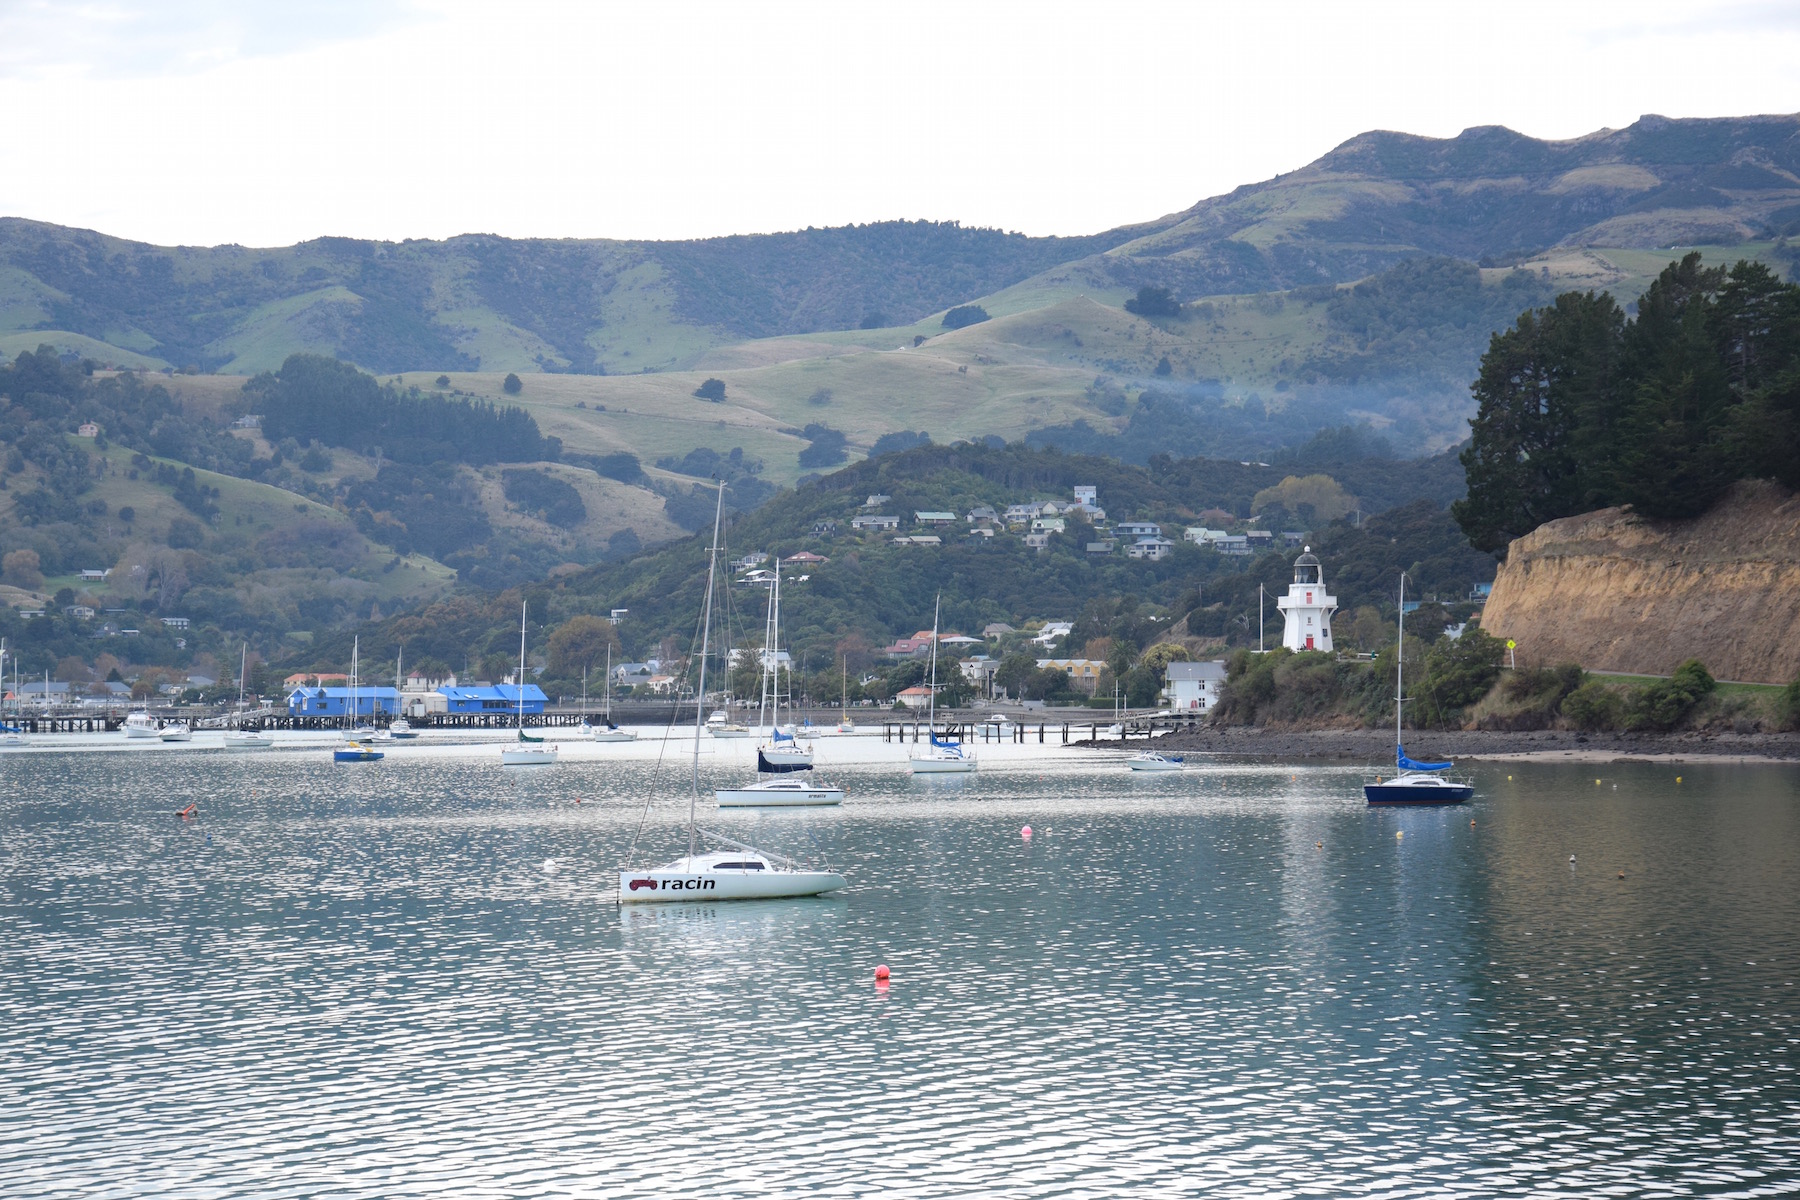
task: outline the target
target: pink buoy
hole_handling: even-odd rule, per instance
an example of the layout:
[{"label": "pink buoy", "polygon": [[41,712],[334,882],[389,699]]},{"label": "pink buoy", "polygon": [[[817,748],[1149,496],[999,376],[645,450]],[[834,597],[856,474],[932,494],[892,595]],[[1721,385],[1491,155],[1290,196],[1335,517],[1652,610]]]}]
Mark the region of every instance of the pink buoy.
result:
[{"label": "pink buoy", "polygon": [[875,978],[879,981],[887,981],[890,976],[890,970],[888,966],[884,964],[880,964],[875,969]]},{"label": "pink buoy", "polygon": [[1032,828],[1028,825],[1021,828],[1021,837],[1025,840],[1030,840],[1033,834]]}]

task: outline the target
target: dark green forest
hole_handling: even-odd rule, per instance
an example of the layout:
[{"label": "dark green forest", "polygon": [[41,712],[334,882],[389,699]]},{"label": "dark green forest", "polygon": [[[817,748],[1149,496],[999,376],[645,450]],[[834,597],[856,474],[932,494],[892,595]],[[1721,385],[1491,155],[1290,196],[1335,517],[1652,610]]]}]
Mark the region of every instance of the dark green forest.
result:
[{"label": "dark green forest", "polygon": [[1495,551],[1546,521],[1624,503],[1653,518],[1691,517],[1704,512],[1739,478],[1765,477],[1800,487],[1800,286],[1783,282],[1760,262],[1708,269],[1694,252],[1666,269],[1638,301],[1633,318],[1609,294],[1565,293],[1548,306],[1523,313],[1509,330],[1494,337],[1473,388],[1480,406],[1463,459],[1470,494],[1454,510],[1474,546]]}]

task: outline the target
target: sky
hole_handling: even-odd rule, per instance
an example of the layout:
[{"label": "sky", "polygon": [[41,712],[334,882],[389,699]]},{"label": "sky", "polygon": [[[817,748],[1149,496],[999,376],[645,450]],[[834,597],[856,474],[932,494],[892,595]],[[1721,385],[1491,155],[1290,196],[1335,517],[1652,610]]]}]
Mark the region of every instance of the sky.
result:
[{"label": "sky", "polygon": [[1445,138],[1473,125],[1504,125],[1535,137],[1568,138],[1656,113],[1671,117],[1800,112],[1800,3],[1732,2],[1284,3],[1036,0],[1032,3],[657,0],[653,3],[429,0],[0,0],[0,116],[10,138],[0,177],[0,212],[162,244],[282,245],[323,235],[401,240],[481,232],[520,237],[691,238],[905,218],[947,220],[1037,234],[1084,234],[1148,219],[1304,165],[1357,133],[1376,127]]}]

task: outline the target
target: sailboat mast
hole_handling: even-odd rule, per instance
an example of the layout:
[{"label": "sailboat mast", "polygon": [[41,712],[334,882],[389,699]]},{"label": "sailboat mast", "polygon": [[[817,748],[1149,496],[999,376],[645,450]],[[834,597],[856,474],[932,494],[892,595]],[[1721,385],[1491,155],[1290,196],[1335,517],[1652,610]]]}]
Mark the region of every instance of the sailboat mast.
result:
[{"label": "sailboat mast", "polygon": [[523,683],[525,671],[525,647],[526,637],[527,601],[522,601],[521,610],[521,629],[519,667],[515,680],[517,699],[517,722],[522,737],[523,723]]},{"label": "sailboat mast", "polygon": [[1396,651],[1396,744],[1400,744],[1402,739],[1403,670],[1404,660],[1404,588],[1406,577],[1402,571],[1400,580],[1398,626],[1398,637]]},{"label": "sailboat mast", "polygon": [[928,733],[935,740],[935,686],[938,649],[939,616],[941,605],[941,592],[934,600],[934,622],[932,638],[928,708]]},{"label": "sailboat mast", "polygon": [[707,658],[709,653],[710,616],[712,607],[724,485],[722,478],[718,483],[718,494],[715,513],[715,526],[708,564],[707,586],[703,610],[700,667],[696,696],[696,719],[693,750],[693,786],[690,798],[689,843],[688,857],[692,858],[696,850],[697,804],[699,793],[699,761],[700,741],[702,732]]}]

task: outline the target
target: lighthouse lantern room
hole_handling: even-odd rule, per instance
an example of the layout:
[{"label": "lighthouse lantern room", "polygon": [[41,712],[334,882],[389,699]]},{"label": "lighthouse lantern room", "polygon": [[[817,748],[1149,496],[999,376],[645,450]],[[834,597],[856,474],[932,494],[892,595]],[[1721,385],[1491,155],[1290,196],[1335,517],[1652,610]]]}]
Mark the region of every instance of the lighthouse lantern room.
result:
[{"label": "lighthouse lantern room", "polygon": [[1277,606],[1285,615],[1283,645],[1291,651],[1319,650],[1331,652],[1333,648],[1330,620],[1337,607],[1336,598],[1326,593],[1319,561],[1306,546],[1294,564],[1294,580],[1287,595],[1277,598]]}]

